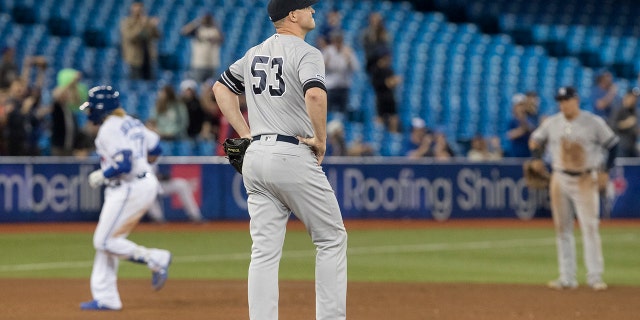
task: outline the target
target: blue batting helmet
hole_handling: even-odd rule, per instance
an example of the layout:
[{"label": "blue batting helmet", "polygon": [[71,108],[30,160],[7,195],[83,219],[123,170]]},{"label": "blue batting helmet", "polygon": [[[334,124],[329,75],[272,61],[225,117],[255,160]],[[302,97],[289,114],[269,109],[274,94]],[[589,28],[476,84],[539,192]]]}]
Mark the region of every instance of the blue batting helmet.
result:
[{"label": "blue batting helmet", "polygon": [[120,107],[119,96],[119,92],[114,89],[110,86],[97,86],[92,88],[88,92],[88,101],[83,104],[80,108],[82,110],[89,109],[88,119],[92,122],[97,125],[101,124],[105,117],[111,113],[114,110]]}]

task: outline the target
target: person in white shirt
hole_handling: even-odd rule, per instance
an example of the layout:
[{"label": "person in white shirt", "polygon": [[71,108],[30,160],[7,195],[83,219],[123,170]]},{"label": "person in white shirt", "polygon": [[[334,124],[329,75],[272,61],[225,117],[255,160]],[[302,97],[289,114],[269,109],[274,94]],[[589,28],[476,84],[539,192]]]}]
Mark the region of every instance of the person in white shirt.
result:
[{"label": "person in white shirt", "polygon": [[199,83],[203,83],[209,78],[214,77],[220,65],[220,51],[221,45],[224,40],[222,32],[216,24],[211,13],[208,13],[190,22],[181,29],[181,35],[192,37],[191,44],[191,52],[190,69],[191,77]]},{"label": "person in white shirt", "polygon": [[344,38],[341,32],[335,32],[330,35],[330,44],[324,48],[322,52],[325,63],[326,73],[326,83],[328,99],[328,106],[329,116],[333,118],[341,119],[348,109],[349,93],[352,82],[353,73],[358,70],[360,66],[352,48],[344,43]]}]

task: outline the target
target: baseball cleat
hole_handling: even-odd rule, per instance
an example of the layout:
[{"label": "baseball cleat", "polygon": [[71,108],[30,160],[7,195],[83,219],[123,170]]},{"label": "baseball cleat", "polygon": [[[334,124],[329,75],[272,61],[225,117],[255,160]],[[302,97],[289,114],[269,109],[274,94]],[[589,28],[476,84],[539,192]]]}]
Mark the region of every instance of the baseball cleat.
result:
[{"label": "baseball cleat", "polygon": [[579,286],[578,285],[577,281],[568,281],[564,280],[558,279],[557,280],[553,280],[547,283],[547,286],[552,289],[558,290],[571,289],[575,289]]},{"label": "baseball cleat", "polygon": [[121,309],[112,308],[104,305],[103,305],[99,302],[96,300],[92,300],[90,301],[81,303],[80,306],[81,310],[86,310],[107,311],[116,311]]},{"label": "baseball cleat", "polygon": [[589,284],[589,287],[595,291],[602,291],[607,289],[608,287],[606,283],[601,280],[600,280]]},{"label": "baseball cleat", "polygon": [[170,253],[168,263],[157,271],[153,271],[152,274],[152,285],[153,289],[157,291],[161,289],[164,285],[168,277],[168,269],[172,261],[172,256]]}]

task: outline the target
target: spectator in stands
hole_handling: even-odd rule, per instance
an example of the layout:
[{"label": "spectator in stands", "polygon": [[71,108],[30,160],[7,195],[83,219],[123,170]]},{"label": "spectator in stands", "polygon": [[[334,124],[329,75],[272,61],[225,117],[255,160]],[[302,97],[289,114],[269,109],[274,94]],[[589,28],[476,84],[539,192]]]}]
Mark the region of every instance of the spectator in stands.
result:
[{"label": "spectator in stands", "polygon": [[21,79],[15,79],[10,86],[9,97],[7,104],[8,108],[6,132],[7,146],[7,154],[10,156],[38,156],[37,145],[32,145],[30,139],[34,114],[40,99],[40,94],[39,90],[30,92],[25,82]]},{"label": "spectator in stands", "polygon": [[[41,135],[41,123],[43,119],[48,111],[46,108],[40,107],[41,93],[44,82],[47,65],[46,59],[42,57],[32,57],[28,56],[23,59],[22,73],[19,78],[14,79],[11,84],[6,102],[7,110],[7,122],[5,134],[6,134],[8,155],[13,156],[36,156],[40,155],[38,143]],[[38,69],[36,81],[33,85],[28,84],[31,77],[31,70],[34,66]]]},{"label": "spectator in stands", "polygon": [[345,137],[344,126],[340,120],[331,120],[327,125],[327,150],[326,155],[331,156],[373,156],[373,148],[369,145],[364,143],[359,139],[355,139],[348,144]]},{"label": "spectator in stands", "polygon": [[169,141],[181,139],[187,137],[187,129],[189,124],[189,120],[186,107],[183,101],[178,98],[172,85],[165,85],[159,90],[154,110],[152,110],[148,124],[149,128],[157,132],[163,140]]},{"label": "spectator in stands", "polygon": [[203,110],[207,113],[209,118],[211,122],[210,132],[209,133],[215,141],[219,135],[220,123],[220,119],[222,115],[212,90],[211,89],[215,81],[212,77],[205,82],[201,84],[200,91],[199,99],[201,103]]},{"label": "spectator in stands", "polygon": [[434,138],[433,132],[428,129],[424,120],[420,118],[414,117],[412,120],[412,127],[410,136],[409,140],[407,144],[407,157],[414,159],[428,156],[432,149]]},{"label": "spectator in stands", "polygon": [[87,100],[88,96],[88,90],[86,85],[80,82],[82,75],[79,71],[68,68],[59,71],[57,74],[57,85],[53,92],[53,107],[51,111],[51,154],[54,156],[70,156],[79,154],[83,150],[87,149],[92,144],[91,137],[83,129],[79,127],[79,106]]},{"label": "spectator in stands", "polygon": [[386,29],[380,13],[375,12],[370,14],[369,19],[369,24],[362,34],[362,42],[365,55],[366,65],[366,70],[369,74],[374,68],[377,61],[380,57],[380,53],[390,50],[390,37]]},{"label": "spectator in stands", "polygon": [[423,140],[426,135],[430,134],[430,132],[426,126],[425,122],[422,118],[414,117],[411,122],[411,131],[409,137],[405,143],[404,150],[406,150],[408,156],[410,155],[421,146]]},{"label": "spectator in stands", "polygon": [[395,133],[399,132],[399,120],[397,112],[396,102],[394,89],[402,82],[402,78],[394,73],[392,66],[392,60],[390,50],[383,49],[378,55],[380,57],[371,71],[371,81],[376,95],[377,117],[377,122],[384,124],[388,131]]},{"label": "spectator in stands", "polygon": [[0,156],[6,156],[6,137],[4,133],[7,124],[8,112],[10,107],[8,104],[8,93],[0,90]]},{"label": "spectator in stands", "polygon": [[182,27],[181,32],[182,35],[192,37],[191,44],[190,76],[199,83],[204,83],[209,77],[214,77],[216,72],[220,65],[220,51],[221,45],[224,40],[222,32],[215,22],[212,13],[207,13],[199,17]]},{"label": "spectator in stands", "polygon": [[619,103],[617,86],[614,82],[613,75],[607,71],[603,71],[597,74],[594,85],[591,92],[590,102],[593,109],[594,114],[600,116],[610,123],[610,118],[613,113],[614,106]]},{"label": "spectator in stands", "polygon": [[11,85],[13,81],[19,78],[19,72],[18,67],[15,61],[15,49],[9,46],[3,46],[0,50],[0,54],[1,58],[0,63],[0,90],[8,90]]},{"label": "spectator in stands", "polygon": [[331,34],[329,45],[324,47],[322,51],[324,57],[326,73],[326,82],[328,101],[328,109],[330,118],[336,117],[340,119],[344,119],[343,115],[347,112],[352,78],[354,72],[359,69],[359,64],[353,49],[344,42],[343,34],[339,32]]},{"label": "spectator in stands", "polygon": [[616,111],[612,119],[612,124],[614,131],[620,139],[618,146],[618,157],[637,157],[638,155],[636,144],[638,136],[638,119],[636,113],[636,106],[638,102],[638,96],[640,96],[640,88],[634,87],[627,92],[623,97],[621,106]]},{"label": "spectator in stands", "polygon": [[536,91],[529,91],[525,93],[525,111],[530,122],[537,126],[540,120],[539,107],[540,103],[540,99]]},{"label": "spectator in stands", "polygon": [[135,79],[154,80],[153,70],[157,56],[156,40],[161,37],[158,27],[159,22],[158,18],[146,16],[143,2],[136,2],[131,3],[130,10],[130,15],[121,21],[120,25],[122,52],[125,62],[130,66],[130,78]]},{"label": "spectator in stands", "polygon": [[341,20],[341,15],[337,9],[331,9],[327,15],[326,22],[320,29],[319,36],[317,40],[319,50],[322,50],[331,43],[331,35],[337,33],[342,33]]},{"label": "spectator in stands", "polygon": [[198,86],[195,80],[188,79],[181,82],[180,87],[181,96],[186,108],[188,116],[188,120],[187,135],[190,139],[195,140],[201,139],[210,140],[213,138],[211,132],[212,115],[204,110],[198,95]]},{"label": "spectator in stands", "polygon": [[512,99],[512,117],[508,125],[507,137],[510,141],[509,156],[514,157],[530,157],[531,155],[528,145],[529,136],[536,127],[535,125],[528,116],[527,111],[526,97],[522,94],[516,94]]},{"label": "spectator in stands", "polygon": [[421,132],[419,121],[414,121],[414,132],[412,135],[412,139],[418,140],[421,135],[422,137],[417,148],[409,151],[407,156],[412,159],[416,159],[424,157],[431,157],[440,160],[445,160],[455,156],[455,153],[448,142],[445,134],[442,129],[434,130],[433,132],[427,131]]},{"label": "spectator in stands", "polygon": [[426,155],[434,158],[438,160],[446,160],[451,158],[455,156],[455,153],[448,142],[445,134],[441,131],[436,131],[434,137],[434,142],[432,146],[431,151]]},{"label": "spectator in stands", "polygon": [[476,135],[472,140],[471,144],[471,148],[468,153],[467,158],[471,161],[491,161],[498,160],[502,158],[502,152],[500,144],[500,141],[498,137],[489,137],[489,143],[487,143],[487,139],[480,135]]}]

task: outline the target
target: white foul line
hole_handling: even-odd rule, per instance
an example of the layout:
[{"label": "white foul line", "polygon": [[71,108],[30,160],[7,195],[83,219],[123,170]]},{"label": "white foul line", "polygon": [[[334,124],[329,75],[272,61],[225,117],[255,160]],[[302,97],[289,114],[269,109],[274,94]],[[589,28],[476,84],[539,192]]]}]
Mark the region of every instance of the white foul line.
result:
[{"label": "white foul line", "polygon": [[[525,247],[550,246],[555,244],[555,238],[540,238],[538,239],[517,239],[467,242],[455,243],[440,243],[405,245],[375,246],[373,247],[351,247],[347,250],[349,255],[388,254],[403,253],[426,252],[456,251],[469,250],[498,249]],[[76,261],[74,262],[56,262],[10,265],[0,265],[0,272],[34,271],[39,270],[70,269],[87,268],[92,266],[93,261]],[[188,263],[249,260],[249,252],[245,253],[236,253],[177,257],[174,261],[181,263]],[[619,243],[626,242],[637,241],[637,234],[621,234],[605,238],[607,242],[615,242]],[[310,257],[315,256],[315,250],[296,250],[283,252],[283,257]]]}]

